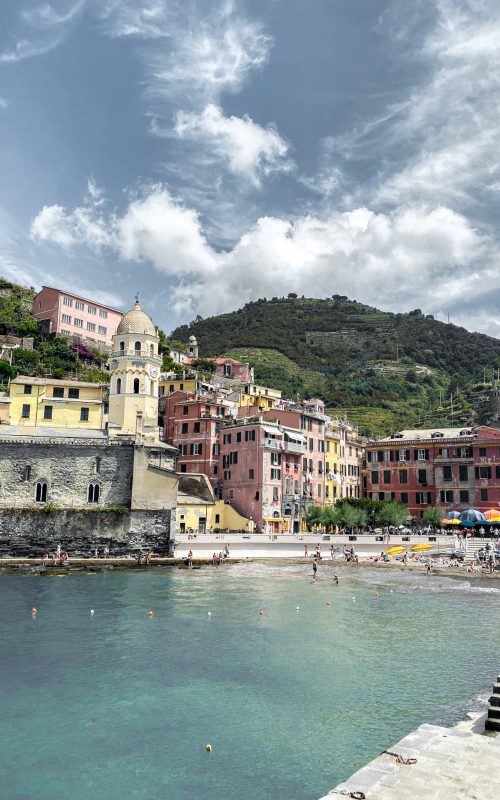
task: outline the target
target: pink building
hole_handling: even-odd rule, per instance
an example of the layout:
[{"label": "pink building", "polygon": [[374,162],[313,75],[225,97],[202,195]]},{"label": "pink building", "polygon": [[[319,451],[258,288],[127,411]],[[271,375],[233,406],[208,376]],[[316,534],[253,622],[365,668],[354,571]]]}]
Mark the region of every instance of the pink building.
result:
[{"label": "pink building", "polygon": [[301,495],[310,503],[323,505],[325,501],[324,493],[326,465],[325,454],[325,430],[326,418],[324,414],[324,404],[319,400],[305,402],[302,409],[274,409],[264,413],[263,417],[301,433],[305,439],[305,450],[302,456],[302,480]]},{"label": "pink building", "polygon": [[35,296],[32,306],[32,314],[46,326],[48,332],[68,335],[88,340],[111,348],[113,336],[123,315],[121,312],[96,302],[55,288],[43,286],[41,291]]},{"label": "pink building", "polygon": [[229,416],[230,410],[222,400],[211,398],[202,398],[179,391],[165,397],[164,427],[165,441],[179,449],[178,468],[179,473],[201,473],[207,476],[215,488],[218,484],[219,476],[219,434],[222,420]]},{"label": "pink building", "polygon": [[302,477],[301,468],[302,455],[305,448],[305,438],[297,431],[288,430],[277,425],[249,418],[222,428],[219,435],[220,449],[219,477],[222,497],[246,517],[253,519],[259,531],[271,534],[300,531],[300,520],[301,508],[300,493]]}]

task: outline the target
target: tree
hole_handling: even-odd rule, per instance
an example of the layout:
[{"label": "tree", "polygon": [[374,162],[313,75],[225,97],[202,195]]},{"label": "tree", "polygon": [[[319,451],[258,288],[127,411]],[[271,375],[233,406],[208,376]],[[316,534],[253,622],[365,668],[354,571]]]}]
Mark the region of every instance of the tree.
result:
[{"label": "tree", "polygon": [[322,510],[320,506],[314,505],[309,505],[306,509],[305,517],[307,526],[308,528],[313,527],[317,527],[321,522]]},{"label": "tree", "polygon": [[321,511],[321,522],[328,531],[342,524],[341,512],[338,506],[333,506],[329,505],[324,507]]},{"label": "tree", "polygon": [[398,527],[407,523],[409,514],[407,506],[397,501],[386,501],[380,508],[376,516],[377,524],[384,526],[391,526]]},{"label": "tree", "polygon": [[0,382],[5,382],[13,376],[13,370],[9,362],[4,360],[0,360]]},{"label": "tree", "polygon": [[440,525],[444,516],[444,510],[438,507],[428,506],[424,511],[422,515],[422,521],[426,524],[434,527]]},{"label": "tree", "polygon": [[367,524],[367,513],[362,508],[358,508],[348,502],[339,507],[340,524],[341,524],[350,529],[361,527]]}]

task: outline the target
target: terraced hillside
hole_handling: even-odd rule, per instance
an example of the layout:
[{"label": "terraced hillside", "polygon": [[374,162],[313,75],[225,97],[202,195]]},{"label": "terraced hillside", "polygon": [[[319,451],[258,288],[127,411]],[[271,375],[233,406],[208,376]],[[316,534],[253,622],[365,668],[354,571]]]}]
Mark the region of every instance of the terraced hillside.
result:
[{"label": "terraced hillside", "polygon": [[474,399],[487,389],[483,384],[485,373],[488,381],[500,366],[500,340],[440,322],[417,309],[407,314],[387,313],[336,295],[325,300],[293,297],[252,302],[235,312],[197,321],[176,329],[171,336],[186,342],[190,334],[196,335],[201,354],[210,356],[224,354],[250,361],[255,367],[257,381],[275,386],[291,397],[320,396],[335,413],[346,413],[368,434],[384,433],[398,427],[421,424],[432,425],[474,420]]}]

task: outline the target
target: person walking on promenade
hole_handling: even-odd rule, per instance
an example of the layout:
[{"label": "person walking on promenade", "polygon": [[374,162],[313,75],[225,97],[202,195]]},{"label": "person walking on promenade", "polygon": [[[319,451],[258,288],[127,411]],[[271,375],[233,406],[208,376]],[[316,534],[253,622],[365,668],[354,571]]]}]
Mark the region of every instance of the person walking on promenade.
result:
[{"label": "person walking on promenade", "polygon": [[306,544],[304,544],[304,557],[308,557],[308,545]]}]

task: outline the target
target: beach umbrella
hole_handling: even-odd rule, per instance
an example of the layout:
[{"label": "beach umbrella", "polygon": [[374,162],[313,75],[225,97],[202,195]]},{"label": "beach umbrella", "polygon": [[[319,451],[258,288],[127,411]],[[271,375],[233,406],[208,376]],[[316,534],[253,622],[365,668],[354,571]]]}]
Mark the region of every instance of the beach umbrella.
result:
[{"label": "beach umbrella", "polygon": [[484,514],[476,509],[470,508],[463,511],[460,515],[460,520],[461,524],[468,522],[474,523],[481,522],[485,522],[486,518]]},{"label": "beach umbrella", "polygon": [[447,520],[451,520],[455,519],[459,520],[462,512],[458,510],[449,510],[448,512],[447,510],[445,517]]},{"label": "beach umbrella", "polygon": [[460,525],[465,528],[472,528],[477,524],[471,521],[465,520],[460,522]]},{"label": "beach umbrella", "polygon": [[421,543],[411,546],[411,551],[416,552],[422,552],[427,551],[432,549],[434,545],[433,545],[429,543]]},{"label": "beach umbrella", "polygon": [[498,509],[488,509],[488,510],[484,512],[484,515],[488,521],[500,521],[500,510]]},{"label": "beach umbrella", "polygon": [[442,520],[442,523],[446,525],[459,525],[461,524],[460,519],[456,518],[448,519],[450,518],[446,518]]}]

